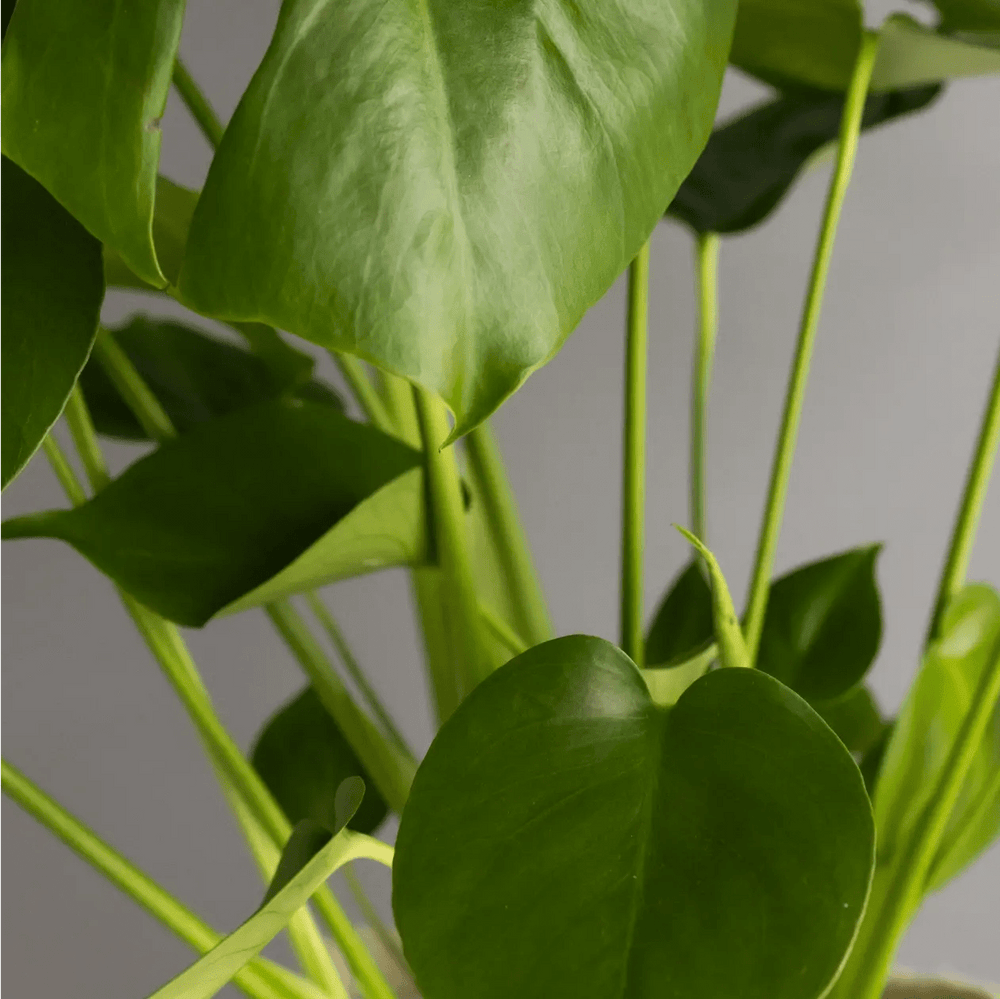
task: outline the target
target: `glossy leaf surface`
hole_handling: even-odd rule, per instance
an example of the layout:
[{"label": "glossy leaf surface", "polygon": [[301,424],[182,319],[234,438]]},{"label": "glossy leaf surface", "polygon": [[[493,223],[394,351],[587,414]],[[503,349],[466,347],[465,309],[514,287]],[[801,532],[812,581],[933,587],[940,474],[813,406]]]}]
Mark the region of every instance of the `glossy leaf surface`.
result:
[{"label": "glossy leaf surface", "polygon": [[272,940],[329,876],[346,863],[366,856],[385,861],[392,852],[382,844],[344,828],[359,806],[364,792],[364,783],[356,777],[344,782],[337,791],[338,821],[334,836],[307,820],[296,827],[284,850],[274,879],[260,908],[246,921],[188,969],[153,994],[149,999],[209,999]]},{"label": "glossy leaf surface", "polygon": [[183,18],[185,0],[147,0],[141,3],[120,3],[115,0],[24,0],[17,5],[4,42],[2,81],[3,120],[2,151],[38,180],[100,241],[114,248],[134,273],[151,285],[162,286],[167,281],[158,264],[152,238],[152,224],[161,141],[160,118],[164,111]]},{"label": "glossy leaf surface", "polygon": [[[217,416],[280,396],[290,388],[265,361],[247,350],[177,322],[138,315],[113,331],[114,337],[165,410],[179,434]],[[147,435],[96,358],[87,363],[80,382],[97,429],[102,434],[132,440],[147,440]],[[294,388],[290,394],[343,409],[343,404],[332,388],[315,381]]]},{"label": "glossy leaf surface", "polygon": [[[943,620],[940,640],[931,646],[899,717],[881,765],[874,802],[879,838],[879,867],[889,871],[935,788],[984,673],[993,667],[1000,652],[1000,597],[992,588],[979,584],[966,587],[947,610]],[[997,709],[964,781],[962,792],[947,827],[926,888],[934,891],[965,867],[997,837],[1000,827],[1000,709]]]},{"label": "glossy leaf surface", "polygon": [[779,86],[802,85],[840,91],[846,90],[861,41],[863,25],[862,7],[857,0],[740,0],[730,60],[733,64],[765,81]]},{"label": "glossy leaf surface", "polygon": [[60,414],[92,347],[104,292],[99,243],[36,182],[5,156],[2,161],[2,317],[2,486],[6,486],[26,464]]},{"label": "glossy leaf surface", "polygon": [[[843,108],[843,96],[823,91],[799,89],[761,104],[716,129],[692,171],[681,186],[667,213],[699,232],[736,233],[754,227],[774,211],[820,149],[837,140]],[[861,127],[865,131],[927,107],[941,93],[941,87],[933,85],[894,92],[868,95]]]},{"label": "glossy leaf surface", "polygon": [[925,27],[906,15],[898,14],[889,18],[881,30],[882,38],[871,81],[872,89],[897,89],[935,81],[1000,73],[1000,38],[995,33],[978,36],[964,33],[961,37],[948,37]]},{"label": "glossy leaf surface", "polygon": [[804,702],[774,679],[754,670],[717,670],[694,682],[670,711],[654,707],[640,673],[624,654],[601,639],[573,636],[536,646],[498,670],[473,691],[438,733],[415,779],[401,822],[393,878],[394,910],[408,960],[425,999],[553,999],[648,999],[668,995],[724,998],[815,999],[835,973],[851,939],[866,896],[874,846],[871,814],[859,773],[842,745]]},{"label": "glossy leaf surface", "polygon": [[335,792],[342,782],[352,776],[361,776],[367,789],[363,802],[349,823],[349,828],[369,834],[380,825],[387,813],[387,807],[347,740],[310,685],[265,724],[252,752],[252,762],[292,824],[309,818],[329,830],[335,827]]},{"label": "glossy leaf surface", "polygon": [[688,660],[713,640],[713,627],[711,591],[703,570],[697,561],[691,561],[681,572],[672,583],[655,615],[646,639],[646,662],[651,667],[676,665]]},{"label": "glossy leaf surface", "polygon": [[265,321],[413,380],[445,397],[463,433],[482,420],[550,357],[641,247],[706,141],[714,115],[736,10],[734,0],[518,0],[500,5],[461,0],[409,2],[290,0],[283,4],[272,44],[226,130],[194,218],[179,289],[197,311],[218,317]]},{"label": "glossy leaf surface", "polygon": [[352,422],[329,406],[278,400],[234,413],[196,428],[135,463],[105,489],[79,508],[19,517],[4,523],[4,537],[54,536],[69,542],[131,595],[161,615],[184,625],[199,626],[221,611],[252,606],[338,578],[423,559],[425,542],[420,454],[370,427]]},{"label": "glossy leaf surface", "polygon": [[811,701],[824,701],[840,697],[862,679],[875,659],[881,639],[881,606],[873,569],[881,546],[857,549],[801,567],[774,582],[771,587],[759,647],[757,665]]}]

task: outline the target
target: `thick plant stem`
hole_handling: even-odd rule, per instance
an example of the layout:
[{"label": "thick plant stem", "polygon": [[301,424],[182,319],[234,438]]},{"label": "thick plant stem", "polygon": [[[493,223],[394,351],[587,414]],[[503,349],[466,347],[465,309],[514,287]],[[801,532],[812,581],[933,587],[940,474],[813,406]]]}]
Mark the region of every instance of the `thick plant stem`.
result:
[{"label": "thick plant stem", "polygon": [[[429,518],[441,576],[440,593],[443,625],[451,669],[459,684],[458,696],[463,699],[489,672],[481,647],[478,599],[473,575],[464,505],[454,446],[442,447],[450,432],[444,404],[425,390],[414,386],[414,398],[425,457],[430,505]],[[443,706],[445,717],[456,707],[456,703]]]},{"label": "thick plant stem", "polygon": [[[198,953],[207,953],[223,938],[179,901],[100,838],[90,829],[39,788],[15,767],[5,760],[1,763],[3,792],[86,862]],[[260,999],[287,999],[304,993],[281,978],[276,966],[257,957],[236,975],[233,982],[248,995]]]},{"label": "thick plant stem", "polygon": [[483,505],[487,529],[494,540],[497,555],[511,601],[515,627],[531,647],[553,637],[553,630],[545,600],[518,511],[516,500],[508,479],[501,454],[494,435],[488,423],[483,423],[468,434],[465,439],[469,475],[476,486],[476,497]]},{"label": "thick plant stem", "polygon": [[[1000,700],[1000,645],[998,641],[971,702],[972,706],[963,723],[928,804],[914,825],[899,857],[886,872],[877,871],[872,894],[859,937],[835,989],[837,999],[878,999],[889,975],[894,955],[903,934],[920,905],[926,890],[927,879],[947,825],[963,788],[963,784]],[[880,886],[880,872],[886,881]]]},{"label": "thick plant stem", "polygon": [[799,331],[795,355],[786,392],[784,407],[751,581],[745,627],[751,665],[755,663],[769,593],[769,589],[810,365],[837,228],[853,168],[867,90],[878,49],[879,35],[866,31],[855,65],[846,98],[840,130],[837,159],[830,185]]},{"label": "thick plant stem", "polygon": [[314,591],[306,591],[305,596],[307,603],[336,650],[345,668],[364,698],[373,714],[382,726],[385,733],[402,753],[415,760],[414,755],[391,715],[378,696],[358,662],[339,625],[327,607]]},{"label": "thick plant stem", "polygon": [[290,602],[283,600],[266,605],[267,613],[309,679],[321,702],[334,719],[390,807],[398,814],[402,812],[416,768],[415,760],[390,742],[357,706],[327,657],[324,650]]},{"label": "thick plant stem", "polygon": [[645,243],[630,265],[628,275],[628,307],[626,341],[624,432],[623,441],[620,642],[621,648],[641,668],[644,664],[643,609],[643,562],[645,494],[646,367],[647,363],[649,264],[649,243]]},{"label": "thick plant stem", "polygon": [[183,101],[211,147],[216,150],[222,139],[224,129],[213,109],[179,57],[175,61],[173,73],[173,81]]},{"label": "thick plant stem", "polygon": [[705,508],[705,443],[708,400],[718,322],[718,263],[721,241],[719,235],[714,233],[702,233],[697,236],[696,257],[699,297],[698,333],[694,351],[694,360],[692,369],[690,463],[690,529],[703,543],[708,544]]},{"label": "thick plant stem", "polygon": [[998,355],[991,389],[984,412],[975,448],[967,474],[963,492],[938,588],[927,639],[928,643],[936,638],[945,607],[964,584],[981,511],[986,495],[1000,440],[1000,355]]}]

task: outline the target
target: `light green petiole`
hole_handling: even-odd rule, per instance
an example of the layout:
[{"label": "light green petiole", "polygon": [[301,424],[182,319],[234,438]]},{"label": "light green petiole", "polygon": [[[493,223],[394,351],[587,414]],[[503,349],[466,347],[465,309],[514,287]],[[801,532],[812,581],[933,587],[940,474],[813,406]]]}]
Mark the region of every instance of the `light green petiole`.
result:
[{"label": "light green petiole", "polygon": [[798,336],[797,346],[789,380],[750,586],[745,628],[751,664],[755,663],[767,602],[786,496],[810,365],[837,228],[854,164],[867,90],[878,51],[879,35],[869,31],[864,35],[847,93],[840,130],[837,159],[829,188]]},{"label": "light green petiole", "polygon": [[643,601],[643,564],[645,493],[646,372],[647,364],[649,265],[649,244],[645,243],[630,265],[628,275],[628,309],[626,339],[625,406],[623,445],[620,622],[620,644],[623,651],[641,668],[644,664]]}]

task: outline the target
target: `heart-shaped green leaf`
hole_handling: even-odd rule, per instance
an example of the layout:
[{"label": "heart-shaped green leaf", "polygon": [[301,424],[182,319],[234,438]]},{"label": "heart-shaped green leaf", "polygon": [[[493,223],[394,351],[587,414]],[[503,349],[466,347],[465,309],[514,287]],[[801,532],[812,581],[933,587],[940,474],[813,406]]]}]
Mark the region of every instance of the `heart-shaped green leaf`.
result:
[{"label": "heart-shaped green leaf", "polygon": [[[117,342],[166,411],[177,431],[182,433],[217,416],[274,398],[290,390],[292,395],[343,409],[343,403],[332,389],[316,380],[291,387],[261,358],[240,347],[173,321],[156,319],[140,314],[112,331]],[[128,405],[95,357],[90,360],[79,379],[97,430],[102,434],[132,440],[149,439]]]},{"label": "heart-shaped green leaf", "polygon": [[[950,605],[943,618],[940,640],[931,645],[900,714],[882,761],[874,801],[879,840],[879,873],[890,872],[936,787],[984,675],[996,666],[1000,650],[1000,597],[990,586],[978,584],[966,587]],[[927,891],[936,890],[962,870],[1000,834],[1000,708],[996,709],[979,749],[963,779],[962,792],[946,828],[926,886]]]},{"label": "heart-shaped green leaf", "polygon": [[880,545],[857,549],[804,566],[772,583],[758,651],[758,666],[790,687],[811,702],[830,700],[841,696],[860,681],[874,661],[881,640],[881,608],[874,572]]},{"label": "heart-shaped green leaf", "polygon": [[140,460],[88,502],[71,510],[45,512],[4,522],[3,537],[57,537],[69,542],[131,595],[161,615],[182,624],[200,626],[215,614],[253,606],[336,579],[392,565],[419,563],[426,557],[421,455],[372,427],[352,422],[330,406],[278,399],[205,423]]},{"label": "heart-shaped green leaf", "polygon": [[700,563],[694,560],[685,567],[672,583],[656,613],[646,639],[646,662],[651,667],[677,665],[688,660],[714,639],[711,590]]},{"label": "heart-shaped green leaf", "polygon": [[1000,73],[1000,36],[993,34],[976,35],[968,33],[958,37],[950,37],[931,30],[904,14],[897,14],[890,17],[882,27],[878,56],[872,73],[871,86],[872,90],[889,90],[948,79]]},{"label": "heart-shaped green leaf", "polygon": [[320,886],[339,868],[352,860],[367,858],[391,865],[392,849],[380,842],[344,828],[360,805],[364,789],[363,781],[352,777],[337,789],[338,815],[334,834],[307,820],[297,826],[285,847],[273,880],[259,909],[244,923],[185,971],[153,994],[149,999],[209,999],[269,943]]},{"label": "heart-shaped green leaf", "polygon": [[184,0],[151,0],[127,5],[113,0],[23,0],[16,6],[4,44],[2,76],[2,151],[42,184],[100,241],[114,248],[132,272],[150,285],[161,286],[168,283],[154,250],[152,226],[161,136],[159,121],[164,111],[184,13]]},{"label": "heart-shaped green leaf", "polygon": [[765,81],[780,87],[802,85],[840,91],[846,90],[861,42],[863,26],[863,14],[859,0],[740,0],[730,59],[733,64]]},{"label": "heart-shaped green leaf", "polygon": [[[843,108],[843,96],[824,91],[799,89],[766,102],[716,129],[691,173],[682,184],[667,213],[699,232],[737,233],[759,224],[776,208],[819,151],[837,139]],[[933,85],[868,96],[862,121],[863,131],[925,108],[941,93],[941,86]]]},{"label": "heart-shaped green leaf", "polygon": [[700,152],[711,130],[735,14],[734,0],[546,0],[485,4],[469,0],[420,0],[386,5],[378,0],[285,0],[270,48],[228,126],[195,213],[180,283],[181,294],[200,312],[225,318],[262,320],[410,379],[442,395],[457,416],[456,435],[474,427],[554,354],[588,308],[597,301],[640,248]]},{"label": "heart-shaped green leaf", "polygon": [[2,160],[2,318],[2,487],[6,486],[26,464],[60,414],[92,347],[104,292],[99,243],[36,182],[6,156]]},{"label": "heart-shaped green leaf", "polygon": [[438,733],[416,777],[401,820],[393,880],[393,906],[405,949],[424,999],[554,999],[656,999],[665,995],[718,999],[815,999],[838,970],[864,905],[872,862],[874,825],[858,769],[836,737],[803,701],[773,678],[752,669],[719,669],[694,682],[669,711],[653,705],[640,672],[623,653],[600,639],[574,636],[539,645],[501,668],[473,691]]},{"label": "heart-shaped green leaf", "polygon": [[266,722],[252,752],[252,762],[292,824],[308,818],[331,830],[335,824],[335,793],[342,781],[353,776],[362,777],[368,790],[361,805],[349,823],[349,828],[369,834],[386,818],[387,806],[340,729],[310,685]]}]

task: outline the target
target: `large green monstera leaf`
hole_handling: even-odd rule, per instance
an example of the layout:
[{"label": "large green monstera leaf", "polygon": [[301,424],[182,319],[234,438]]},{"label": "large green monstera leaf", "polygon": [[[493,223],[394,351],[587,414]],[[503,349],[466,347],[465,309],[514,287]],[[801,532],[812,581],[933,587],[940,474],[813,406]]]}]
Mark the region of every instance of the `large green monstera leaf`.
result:
[{"label": "large green monstera leaf", "polygon": [[342,0],[285,0],[270,48],[228,126],[194,216],[180,283],[181,296],[204,315],[267,322],[337,350],[355,354],[439,393],[456,413],[458,434],[480,422],[556,351],[590,305],[603,294],[645,241],[710,134],[734,22],[735,0],[518,0],[501,4],[454,0]]},{"label": "large green monstera leaf", "polygon": [[625,655],[602,639],[574,636],[542,644],[512,660],[480,685],[443,726],[417,773],[400,825],[393,876],[394,909],[406,956],[425,999],[659,999],[669,996],[715,999],[816,999],[838,971],[864,907],[873,860],[873,820],[860,774],[843,745],[806,703],[772,677],[751,669],[719,669],[695,681],[670,710],[654,705],[640,672]]}]

